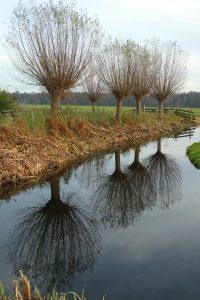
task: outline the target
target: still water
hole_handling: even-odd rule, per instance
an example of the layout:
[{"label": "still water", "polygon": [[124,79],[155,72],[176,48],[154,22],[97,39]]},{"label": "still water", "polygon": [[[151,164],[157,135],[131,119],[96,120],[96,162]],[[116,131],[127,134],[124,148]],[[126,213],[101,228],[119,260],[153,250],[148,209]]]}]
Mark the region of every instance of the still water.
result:
[{"label": "still water", "polygon": [[67,172],[60,177],[55,177],[50,181],[21,193],[9,199],[0,199],[0,277],[5,285],[10,285],[19,270],[26,274],[33,284],[37,285],[42,291],[47,291],[56,285],[59,291],[75,290],[80,293],[84,289],[88,298],[92,300],[100,300],[104,294],[106,299],[114,300],[129,299],[171,300],[184,299],[200,299],[200,170],[195,169],[186,156],[186,148],[194,142],[200,140],[200,129],[196,129],[193,137],[171,138],[166,138],[126,151],[120,151],[95,158]]}]

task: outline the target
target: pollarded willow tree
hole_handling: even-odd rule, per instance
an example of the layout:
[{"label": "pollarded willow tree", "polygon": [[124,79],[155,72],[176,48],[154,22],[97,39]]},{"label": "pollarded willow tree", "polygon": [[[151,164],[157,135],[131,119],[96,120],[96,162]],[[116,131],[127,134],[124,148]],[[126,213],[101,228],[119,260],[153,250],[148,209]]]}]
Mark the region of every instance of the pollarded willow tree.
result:
[{"label": "pollarded willow tree", "polygon": [[53,112],[59,108],[61,100],[64,96],[65,92],[79,84],[91,61],[94,52],[99,46],[101,31],[97,17],[92,19],[85,13],[77,11],[74,5],[67,5],[64,0],[61,0],[56,4],[51,1],[39,5],[33,4],[27,6],[19,2],[18,6],[13,11],[9,26],[8,36],[7,40],[8,46],[14,50],[10,56],[16,67],[20,71],[29,79],[31,83],[44,87],[51,96],[51,107]]},{"label": "pollarded willow tree", "polygon": [[95,112],[95,108],[97,100],[99,99],[102,91],[102,85],[100,73],[98,68],[98,64],[91,63],[89,69],[89,75],[87,76],[86,77],[84,84],[84,91],[86,92],[89,99],[92,104],[92,110],[94,114]]},{"label": "pollarded willow tree", "polygon": [[100,178],[98,187],[96,191],[96,200],[94,206],[94,213],[98,219],[100,216],[100,221],[107,229],[107,225],[108,227],[116,229],[120,228],[125,228],[136,221],[140,215],[143,210],[143,203],[139,202],[135,202],[133,188],[128,175],[122,171],[121,165],[120,152],[118,149],[115,153],[115,168],[114,172],[110,175],[105,175]]},{"label": "pollarded willow tree", "polygon": [[140,157],[139,159],[141,148],[140,150],[140,146],[136,146],[134,156],[134,160],[132,164],[127,167],[126,174],[127,175],[132,186],[133,194],[135,205],[143,207],[145,209],[152,208],[155,204],[156,196],[156,192],[153,179],[151,175],[145,166],[140,162]]},{"label": "pollarded willow tree", "polygon": [[12,235],[10,248],[9,252],[13,267],[16,272],[21,268],[37,285],[44,284],[48,289],[55,283],[57,287],[62,284],[66,283],[71,284],[76,274],[85,272],[87,270],[92,268],[99,252],[100,244],[99,246],[100,238],[98,232],[97,223],[90,213],[77,205],[77,200],[74,194],[67,193],[63,199],[61,198],[60,181],[57,176],[50,183],[51,197],[45,205],[24,209],[19,215],[19,221]]},{"label": "pollarded willow tree", "polygon": [[181,175],[180,168],[174,158],[166,154],[161,151],[161,139],[158,139],[157,144],[157,149],[156,153],[147,158],[144,163],[151,177],[154,184],[156,195],[155,199],[158,207],[163,208],[170,208],[171,205],[177,201],[181,200]]},{"label": "pollarded willow tree", "polygon": [[186,61],[187,55],[176,42],[171,41],[166,43],[162,43],[155,39],[152,43],[151,53],[152,59],[152,63],[151,86],[152,94],[159,102],[159,116],[161,117],[163,109],[163,102],[168,99],[174,95],[182,89],[185,81],[186,73]]},{"label": "pollarded willow tree", "polygon": [[106,88],[109,92],[113,93],[117,100],[116,111],[116,121],[121,122],[121,117],[122,107],[124,98],[130,95],[132,91],[133,77],[134,72],[135,68],[133,55],[134,53],[133,49],[135,46],[134,42],[128,40],[125,42],[116,39],[114,42],[112,40],[106,47],[105,45],[103,53],[100,57],[100,62],[101,66],[100,70],[102,81]]},{"label": "pollarded willow tree", "polygon": [[135,98],[136,102],[136,113],[139,114],[141,110],[141,102],[144,97],[150,92],[151,88],[151,67],[152,63],[151,54],[148,50],[148,48],[146,47],[137,46],[135,50],[134,60],[135,62],[135,67],[133,77],[132,96]]}]

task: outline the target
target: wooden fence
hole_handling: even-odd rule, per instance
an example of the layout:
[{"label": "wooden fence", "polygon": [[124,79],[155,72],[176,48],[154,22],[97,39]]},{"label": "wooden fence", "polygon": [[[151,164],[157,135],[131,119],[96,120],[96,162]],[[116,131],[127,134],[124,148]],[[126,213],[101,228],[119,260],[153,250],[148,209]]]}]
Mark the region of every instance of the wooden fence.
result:
[{"label": "wooden fence", "polygon": [[191,110],[181,109],[176,109],[175,112],[176,114],[192,122],[195,122],[196,121],[196,117],[195,113]]},{"label": "wooden fence", "polygon": [[[191,110],[187,109],[173,108],[163,108],[163,113],[174,113],[184,118],[189,121],[191,121],[191,123],[195,123],[196,119],[196,117],[195,113]],[[157,108],[148,108],[144,107],[140,110],[145,113],[145,112],[150,113],[159,113],[159,109]],[[137,109],[133,108],[133,112],[136,112],[136,110]]]},{"label": "wooden fence", "polygon": [[187,137],[191,138],[194,134],[196,127],[190,127],[189,129],[184,131],[179,134],[172,135],[174,136],[172,137],[176,139],[179,138]]}]

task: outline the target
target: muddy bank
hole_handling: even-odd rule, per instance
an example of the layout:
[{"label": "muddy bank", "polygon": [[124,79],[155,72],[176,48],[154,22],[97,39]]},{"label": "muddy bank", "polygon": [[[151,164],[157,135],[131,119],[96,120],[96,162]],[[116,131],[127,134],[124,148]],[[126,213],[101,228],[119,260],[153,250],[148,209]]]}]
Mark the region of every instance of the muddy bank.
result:
[{"label": "muddy bank", "polygon": [[37,182],[46,179],[55,173],[74,164],[82,161],[92,155],[113,150],[120,147],[124,148],[143,143],[174,132],[180,131],[187,126],[181,119],[177,118],[172,120],[168,119],[155,121],[151,124],[138,123],[138,124],[131,123],[119,125],[107,126],[97,126],[87,123],[78,130],[74,131],[65,131],[58,128],[51,131],[48,135],[44,134],[36,135],[31,134],[25,129],[20,127],[7,127],[1,126],[0,131],[0,198],[8,198],[16,192]]}]

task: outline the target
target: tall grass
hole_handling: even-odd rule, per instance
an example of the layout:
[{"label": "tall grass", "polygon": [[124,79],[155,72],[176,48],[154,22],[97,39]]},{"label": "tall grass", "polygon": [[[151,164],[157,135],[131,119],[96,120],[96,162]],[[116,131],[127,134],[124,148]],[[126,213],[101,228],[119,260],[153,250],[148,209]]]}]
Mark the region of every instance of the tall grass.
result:
[{"label": "tall grass", "polygon": [[[89,122],[92,124],[97,125],[110,126],[115,124],[115,107],[96,107],[96,113],[93,113],[91,107],[87,106],[73,106],[67,105],[61,107],[57,114],[57,116],[63,124],[67,124],[74,120],[78,120],[82,122]],[[21,123],[28,128],[28,130],[34,133],[43,132],[45,133],[48,129],[47,122],[48,117],[51,115],[50,107],[47,105],[19,105],[17,108],[15,122],[9,118],[0,118],[0,124],[5,124],[9,125],[17,123]],[[122,124],[130,122],[138,125],[139,123],[152,124],[156,122],[158,118],[157,114],[149,113],[141,113],[139,117],[133,112],[132,108],[128,107],[124,107],[122,115]],[[168,113],[163,116],[164,119],[175,118],[173,114]]]},{"label": "tall grass", "polygon": [[[30,286],[30,283],[26,277],[26,275],[25,277],[21,271],[20,270],[20,275],[18,279],[13,282],[13,287],[11,291],[10,295],[6,295],[5,289],[1,281],[0,282],[0,300],[33,300],[83,300],[87,300],[84,292],[84,290],[80,296],[76,292],[72,292],[60,293],[55,289],[57,288],[52,288],[52,292],[48,294],[44,295],[41,295],[40,291],[35,287],[32,293]],[[103,299],[104,300],[104,296]]]}]

